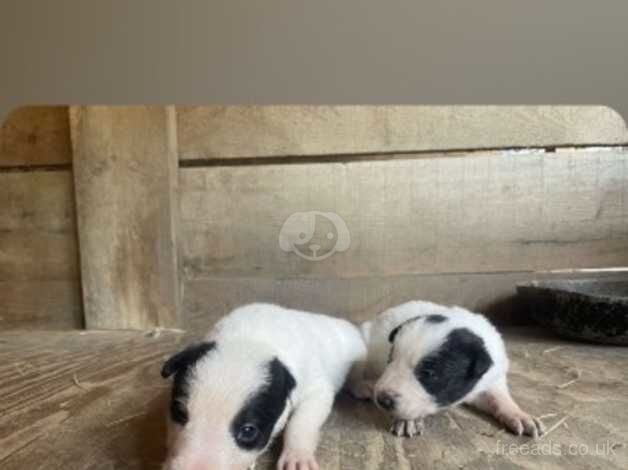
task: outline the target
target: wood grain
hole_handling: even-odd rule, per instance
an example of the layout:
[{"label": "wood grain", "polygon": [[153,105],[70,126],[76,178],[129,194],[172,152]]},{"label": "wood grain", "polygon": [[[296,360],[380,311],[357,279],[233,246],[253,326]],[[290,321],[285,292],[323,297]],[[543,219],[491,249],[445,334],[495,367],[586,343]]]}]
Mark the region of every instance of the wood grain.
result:
[{"label": "wood grain", "polygon": [[437,274],[362,278],[358,279],[310,279],[222,278],[194,280],[185,283],[183,302],[186,327],[193,330],[205,330],[219,318],[238,306],[259,301],[275,303],[294,308],[333,314],[357,322],[367,321],[388,308],[410,300],[421,299],[449,305],[459,305],[474,311],[483,313],[496,323],[502,325],[529,325],[532,321],[516,294],[516,284],[533,280],[567,278],[606,278],[626,280],[628,273],[597,272],[579,273],[520,272],[513,273]]},{"label": "wood grain", "polygon": [[0,128],[0,168],[10,166],[58,165],[71,163],[71,147],[68,116],[68,108],[64,106],[32,106],[18,108],[9,114]]},{"label": "wood grain", "polygon": [[144,328],[152,326],[177,326],[179,319],[179,292],[175,235],[177,165],[174,109],[163,107],[78,107],[71,110],[72,131],[74,150],[74,170],[81,253],[81,266],[85,320],[87,328]]},{"label": "wood grain", "polygon": [[59,280],[76,279],[78,275],[78,267],[74,198],[71,172],[67,171],[39,172],[23,173],[0,173],[0,217],[0,280]]},{"label": "wood grain", "polygon": [[[542,417],[547,429],[566,417],[566,422],[538,443],[552,442],[558,449],[559,455],[534,455],[501,450],[533,443],[506,433],[491,419],[461,407],[428,418],[426,434],[419,438],[402,440],[389,435],[387,418],[370,404],[355,401],[341,394],[322,432],[317,457],[322,468],[329,470],[371,470],[429,468],[448,470],[495,468],[529,470],[588,469],[597,468],[617,470],[628,468],[628,397],[625,392],[628,381],[628,360],[623,348],[592,346],[561,341],[535,330],[515,330],[504,331],[511,362],[510,383],[515,399],[532,414]],[[3,333],[0,338],[0,464],[3,470],[45,469],[52,470],[158,470],[165,456],[165,423],[169,386],[158,374],[164,359],[192,338],[163,330],[158,336],[141,332],[100,332],[64,333],[51,332]],[[274,469],[280,445],[276,445],[258,461],[257,469],[268,470]],[[592,451],[585,455],[569,454],[569,445],[585,446]],[[581,378],[567,388],[558,387],[571,379],[570,370],[581,370]],[[613,452],[595,452],[596,446],[608,442]]]},{"label": "wood grain", "polygon": [[179,151],[182,160],[225,158],[240,158],[377,153],[456,149],[628,143],[628,131],[623,120],[616,112],[604,107],[532,106],[252,106],[192,106],[178,108]]},{"label": "wood grain", "polygon": [[58,330],[79,328],[83,327],[83,320],[80,284],[79,280],[50,281],[0,281],[0,329],[45,330]]},{"label": "wood grain", "polygon": [[[183,169],[180,173],[182,254],[186,279],[226,277],[305,278],[355,278],[427,273],[451,273],[519,271],[626,266],[628,255],[628,176],[626,151],[574,151],[518,154],[500,152],[446,157],[436,155],[391,160],[325,164],[264,165]],[[336,212],[345,222],[351,237],[348,249],[319,261],[310,261],[280,247],[279,238],[282,226],[292,214],[304,211]],[[323,254],[335,246],[337,234],[330,220],[317,216],[314,239],[322,248],[316,253]],[[302,253],[312,255],[307,244],[298,247]],[[331,241],[323,236],[331,232]]]}]

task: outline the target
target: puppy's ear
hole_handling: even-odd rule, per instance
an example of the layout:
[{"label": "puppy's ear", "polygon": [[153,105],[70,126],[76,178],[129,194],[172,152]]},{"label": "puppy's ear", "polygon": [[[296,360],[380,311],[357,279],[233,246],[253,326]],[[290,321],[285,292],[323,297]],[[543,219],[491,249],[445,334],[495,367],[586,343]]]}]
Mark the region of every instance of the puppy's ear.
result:
[{"label": "puppy's ear", "polygon": [[175,354],[166,361],[162,367],[161,371],[161,375],[163,378],[167,378],[179,371],[187,369],[193,365],[206,354],[210,351],[215,348],[215,342],[200,342],[202,343],[194,344]]},{"label": "puppy's ear", "polygon": [[491,358],[488,354],[483,346],[476,346],[475,350],[473,353],[473,360],[471,366],[469,370],[469,376],[478,379],[482,377],[488,370],[492,366],[493,362]]},{"label": "puppy's ear", "polygon": [[403,326],[403,324],[401,324],[393,329],[390,333],[388,339],[389,343],[393,343],[395,338],[400,330]]},{"label": "puppy's ear", "polygon": [[296,385],[296,381],[293,376],[284,364],[278,359],[274,358],[269,365],[271,380],[274,388],[273,392],[285,398],[287,398],[295,387]]},{"label": "puppy's ear", "polygon": [[389,343],[393,343],[395,339],[395,338],[401,329],[409,323],[413,322],[419,319],[423,318],[423,316],[421,315],[409,319],[403,322],[393,329],[390,333],[388,339]]}]

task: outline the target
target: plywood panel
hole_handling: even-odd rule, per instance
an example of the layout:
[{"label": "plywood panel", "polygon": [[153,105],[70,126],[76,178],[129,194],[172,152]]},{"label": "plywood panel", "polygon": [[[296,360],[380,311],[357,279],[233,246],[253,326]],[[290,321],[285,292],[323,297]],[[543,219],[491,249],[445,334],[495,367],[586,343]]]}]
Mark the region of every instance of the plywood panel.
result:
[{"label": "plywood panel", "polygon": [[628,142],[628,130],[622,118],[612,110],[603,107],[493,106],[378,106],[195,106],[178,108],[179,153],[182,160],[225,158],[298,156],[482,148],[598,144],[614,144]]},{"label": "plywood panel", "polygon": [[67,171],[39,172],[21,173],[0,173],[0,253],[0,281],[35,281],[58,280],[66,281],[78,279],[78,253],[75,220],[75,208],[71,173]]},{"label": "plywood panel", "polygon": [[261,301],[281,304],[293,308],[330,313],[357,322],[366,321],[390,307],[410,300],[421,299],[449,305],[459,305],[486,315],[498,324],[527,324],[531,322],[523,305],[517,300],[516,287],[518,283],[541,279],[570,278],[601,278],[626,279],[628,273],[619,274],[615,273],[490,273],[443,275],[415,275],[353,279],[232,279],[220,278],[189,281],[185,283],[184,308],[187,327],[194,330],[203,330],[234,308],[247,303]]},{"label": "plywood panel", "polygon": [[[440,157],[330,164],[297,164],[183,169],[180,173],[182,251],[186,278],[218,277],[261,277],[348,278],[397,275],[412,273],[452,273],[536,270],[625,266],[628,261],[628,174],[626,167],[628,152],[569,151],[527,154],[491,153],[456,158]],[[320,214],[314,218],[289,219],[294,213],[315,211],[337,214],[345,223],[350,239],[346,250],[316,262],[303,258],[290,248],[298,247],[301,254],[312,255],[309,245],[320,245],[316,255],[328,254],[342,237],[343,227]],[[279,239],[283,228],[292,243],[282,247]],[[308,241],[311,227],[315,227],[312,239]],[[306,235],[305,243],[294,237]]]},{"label": "plywood panel", "polygon": [[71,114],[74,151],[74,170],[81,255],[81,266],[85,319],[87,328],[147,328],[153,326],[175,326],[179,319],[179,292],[175,235],[177,165],[174,109],[163,107],[97,107],[72,107]]},{"label": "plywood panel", "polygon": [[19,108],[10,113],[5,120],[0,130],[0,167],[13,166],[54,165],[71,163],[71,148],[67,106],[34,106]]}]

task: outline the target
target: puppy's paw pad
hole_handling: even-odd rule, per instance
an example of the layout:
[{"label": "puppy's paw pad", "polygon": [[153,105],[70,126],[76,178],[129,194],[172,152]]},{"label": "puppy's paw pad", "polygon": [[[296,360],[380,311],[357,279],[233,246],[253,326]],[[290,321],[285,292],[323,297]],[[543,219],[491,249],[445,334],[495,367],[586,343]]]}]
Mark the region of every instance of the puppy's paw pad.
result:
[{"label": "puppy's paw pad", "polygon": [[313,453],[304,450],[296,449],[285,449],[282,454],[277,465],[277,470],[320,470],[320,469]]},{"label": "puppy's paw pad", "polygon": [[390,430],[395,436],[402,437],[412,437],[422,435],[424,431],[424,424],[422,419],[418,419],[416,420],[396,420],[393,424]]},{"label": "puppy's paw pad", "polygon": [[516,412],[500,415],[500,419],[509,430],[516,435],[520,436],[523,435],[529,436],[536,438],[544,434],[544,426],[540,420],[524,412],[520,411],[521,412]]}]

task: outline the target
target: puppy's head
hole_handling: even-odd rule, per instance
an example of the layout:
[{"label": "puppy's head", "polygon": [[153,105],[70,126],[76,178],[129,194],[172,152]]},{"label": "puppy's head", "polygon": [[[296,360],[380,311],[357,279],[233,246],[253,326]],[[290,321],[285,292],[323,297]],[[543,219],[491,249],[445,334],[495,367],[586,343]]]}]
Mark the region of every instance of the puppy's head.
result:
[{"label": "puppy's head", "polygon": [[245,342],[234,341],[221,344],[210,342],[193,345],[171,357],[162,368],[162,377],[174,377],[170,407],[171,429],[169,456],[165,469],[174,470],[242,470],[251,466],[285,424],[289,410],[288,398],[296,383],[293,377],[284,364],[263,347]]},{"label": "puppy's head", "polygon": [[493,363],[481,338],[466,328],[450,328],[446,317],[439,315],[429,315],[414,318],[401,324],[390,333],[389,340],[391,344],[389,363],[374,387],[374,397],[376,404],[397,419],[417,419],[434,413],[438,410],[463,400]]}]

